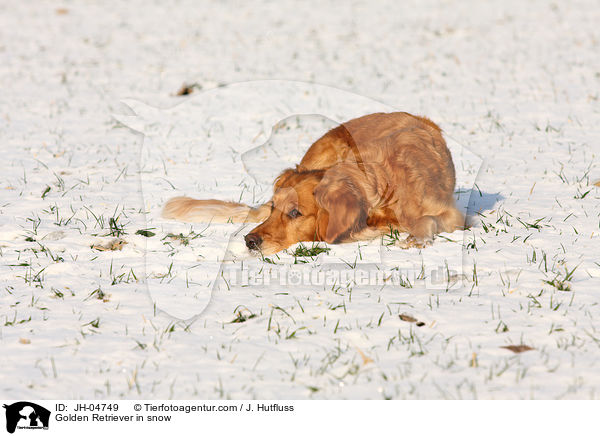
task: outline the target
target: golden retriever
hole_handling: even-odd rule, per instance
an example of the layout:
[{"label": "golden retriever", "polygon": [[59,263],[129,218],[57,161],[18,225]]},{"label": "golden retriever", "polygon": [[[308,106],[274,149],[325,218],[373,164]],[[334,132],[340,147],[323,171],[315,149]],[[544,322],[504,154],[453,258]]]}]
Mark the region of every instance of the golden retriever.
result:
[{"label": "golden retriever", "polygon": [[464,228],[464,215],[456,209],[454,197],[455,171],[451,155],[442,136],[441,129],[429,119],[401,112],[370,114],[344,123],[326,133],[311,146],[295,169],[287,169],[274,181],[274,193],[271,201],[255,208],[243,204],[213,200],[197,200],[186,197],[176,197],[168,201],[163,210],[163,217],[190,222],[263,222],[244,237],[249,250],[272,254],[301,241],[323,241],[334,244],[374,238],[394,230],[410,234],[400,245],[404,248],[425,246],[431,243],[435,234]]}]

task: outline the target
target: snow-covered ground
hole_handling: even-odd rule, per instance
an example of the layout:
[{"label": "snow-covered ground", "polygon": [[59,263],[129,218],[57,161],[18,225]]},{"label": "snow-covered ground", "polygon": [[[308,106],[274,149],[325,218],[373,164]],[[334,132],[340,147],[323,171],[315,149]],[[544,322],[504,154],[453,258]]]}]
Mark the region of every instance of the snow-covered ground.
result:
[{"label": "snow-covered ground", "polygon": [[[160,1],[150,2],[13,2],[0,4],[0,148],[4,162],[0,188],[0,396],[10,398],[600,398],[600,189],[593,184],[600,179],[600,8],[596,2],[430,1],[361,3],[237,2]],[[443,127],[457,167],[457,199],[475,225],[467,231],[443,235],[430,248],[402,250],[380,241],[341,245],[311,258],[284,253],[264,259],[248,257],[240,241],[247,229],[235,224],[184,224],[160,219],[160,206],[170,197],[181,194],[258,204],[268,198],[272,176],[297,161],[310,143],[337,122],[378,110],[400,110],[428,116]],[[195,86],[188,97],[175,96],[184,83]]]}]

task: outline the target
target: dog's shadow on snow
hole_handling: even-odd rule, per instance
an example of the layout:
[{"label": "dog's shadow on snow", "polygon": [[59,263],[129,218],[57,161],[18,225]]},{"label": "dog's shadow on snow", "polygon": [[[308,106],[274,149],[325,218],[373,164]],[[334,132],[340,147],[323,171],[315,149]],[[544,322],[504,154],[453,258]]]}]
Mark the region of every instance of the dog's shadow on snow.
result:
[{"label": "dog's shadow on snow", "polygon": [[461,207],[466,216],[467,222],[469,225],[473,225],[477,215],[489,211],[496,209],[497,205],[503,201],[505,197],[499,193],[490,193],[484,192],[476,188],[471,189],[460,189],[458,192],[460,193],[457,202]]}]

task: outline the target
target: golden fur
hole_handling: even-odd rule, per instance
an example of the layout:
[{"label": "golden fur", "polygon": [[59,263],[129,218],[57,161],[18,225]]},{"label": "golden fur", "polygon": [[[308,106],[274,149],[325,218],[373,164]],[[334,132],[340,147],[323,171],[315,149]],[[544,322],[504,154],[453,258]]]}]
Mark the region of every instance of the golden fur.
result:
[{"label": "golden fur", "polygon": [[405,248],[412,246],[422,247],[432,242],[434,234],[453,231],[464,227],[464,216],[456,209],[454,199],[455,173],[452,159],[439,127],[427,118],[399,112],[370,114],[347,122],[331,130],[313,144],[295,169],[287,169],[275,180],[272,201],[255,208],[240,204],[215,200],[196,200],[185,197],[172,198],[164,207],[163,217],[186,221],[241,222],[262,222],[245,237],[249,249],[272,254],[300,241],[324,241],[328,243],[339,243],[373,238],[394,229],[410,235],[401,245]]}]

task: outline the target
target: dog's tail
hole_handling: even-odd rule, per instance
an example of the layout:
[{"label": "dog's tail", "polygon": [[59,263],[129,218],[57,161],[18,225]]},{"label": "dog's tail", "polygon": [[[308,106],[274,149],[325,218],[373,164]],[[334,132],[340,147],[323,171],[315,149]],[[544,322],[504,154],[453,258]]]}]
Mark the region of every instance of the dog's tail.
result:
[{"label": "dog's tail", "polygon": [[269,205],[263,205],[253,208],[244,204],[215,200],[198,200],[187,197],[175,197],[166,202],[161,215],[165,218],[188,222],[238,223],[251,222],[263,222],[270,214],[271,209]]}]

